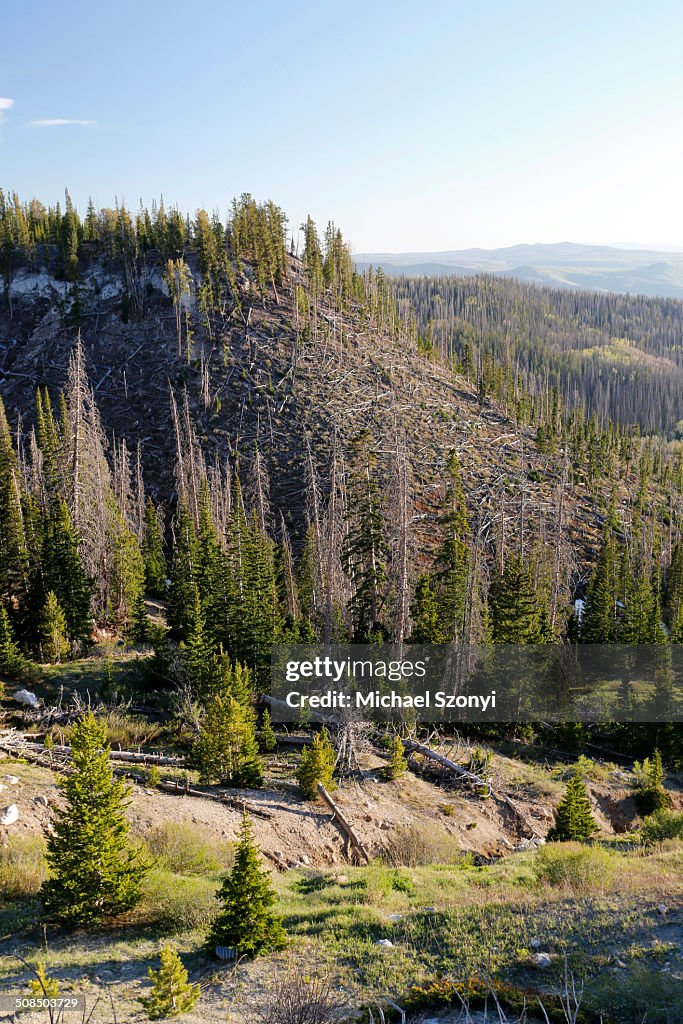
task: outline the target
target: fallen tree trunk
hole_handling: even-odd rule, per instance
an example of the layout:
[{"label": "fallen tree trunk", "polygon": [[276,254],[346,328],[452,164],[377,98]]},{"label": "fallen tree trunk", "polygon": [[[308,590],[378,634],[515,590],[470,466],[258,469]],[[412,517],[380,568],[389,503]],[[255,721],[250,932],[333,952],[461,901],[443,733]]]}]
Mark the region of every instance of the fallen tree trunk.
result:
[{"label": "fallen tree trunk", "polygon": [[[172,756],[157,754],[128,751],[110,750],[109,756],[111,760],[152,765],[181,766],[185,765],[185,759],[182,755]],[[51,753],[67,756],[71,756],[71,747],[67,745],[57,745],[47,748],[42,744],[22,740],[14,744],[10,741],[2,744],[4,750],[9,744],[24,752],[41,753]]]},{"label": "fallen tree trunk", "polygon": [[313,741],[312,737],[291,736],[284,734],[276,734],[276,742],[280,745],[287,746],[285,745],[304,746],[311,745]]},{"label": "fallen tree trunk", "polygon": [[489,782],[482,777],[466,770],[455,762],[424,745],[411,740],[403,740],[404,748],[408,753],[416,752],[453,772],[457,776],[466,780],[473,784],[488,790],[488,795],[492,795],[492,788]]},{"label": "fallen tree trunk", "polygon": [[[292,708],[286,702],[262,693],[262,699],[271,707],[287,713],[287,717],[286,721],[292,722]],[[306,719],[319,723],[324,723],[332,720],[330,716],[312,709],[307,709]]]},{"label": "fallen tree trunk", "polygon": [[317,782],[317,791],[332,812],[332,820],[338,824],[347,839],[347,845],[349,845],[369,864],[370,858],[368,853],[353,827],[348,821],[321,782]]},{"label": "fallen tree trunk", "polygon": [[531,837],[538,837],[538,830],[531,821],[507,795],[501,792],[494,791],[490,783],[482,777],[465,769],[455,762],[424,745],[411,740],[404,740],[404,749],[408,752],[416,752],[453,772],[456,776],[488,790],[488,795],[504,804],[531,835]]},{"label": "fallen tree trunk", "polygon": [[274,816],[271,812],[267,811],[236,797],[230,797],[224,794],[217,794],[195,789],[179,782],[163,781],[155,788],[167,793],[202,798],[223,804],[240,812],[245,810],[250,814],[270,821]]}]

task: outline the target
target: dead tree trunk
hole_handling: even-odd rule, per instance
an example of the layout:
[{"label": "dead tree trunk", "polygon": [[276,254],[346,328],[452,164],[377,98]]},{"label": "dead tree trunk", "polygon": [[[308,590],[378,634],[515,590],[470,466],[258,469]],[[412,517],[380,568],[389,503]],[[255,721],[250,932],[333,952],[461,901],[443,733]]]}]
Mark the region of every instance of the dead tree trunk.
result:
[{"label": "dead tree trunk", "polygon": [[345,834],[347,841],[347,847],[350,846],[357,855],[369,863],[370,859],[369,855],[354,829],[345,817],[339,808],[325,788],[319,781],[317,787],[318,793],[331,810],[333,815],[332,820],[338,824],[341,830]]}]

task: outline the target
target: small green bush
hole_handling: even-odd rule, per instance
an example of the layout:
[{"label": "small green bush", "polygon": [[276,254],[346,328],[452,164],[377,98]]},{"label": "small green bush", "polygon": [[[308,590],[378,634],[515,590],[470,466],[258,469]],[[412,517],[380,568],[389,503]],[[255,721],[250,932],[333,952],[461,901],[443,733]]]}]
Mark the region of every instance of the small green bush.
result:
[{"label": "small green bush", "polygon": [[631,976],[620,979],[616,985],[613,978],[599,978],[588,987],[585,1000],[586,1008],[597,1013],[610,1013],[610,1020],[646,1022],[648,1024],[671,1024],[674,1020],[683,1020],[683,982],[670,974],[655,969],[637,968]]},{"label": "small green bush", "polygon": [[158,866],[167,871],[187,875],[198,874],[205,875],[228,870],[234,862],[234,848],[232,843],[221,840],[212,833],[194,824],[183,822],[165,822],[150,832],[146,839],[146,844],[150,852],[158,861]]},{"label": "small green bush", "polygon": [[150,871],[145,881],[142,902],[135,912],[135,922],[154,925],[162,931],[170,933],[179,933],[189,930],[204,930],[209,927],[217,913],[218,908],[215,897],[216,885],[209,879],[200,876],[184,877],[156,867]]},{"label": "small green bush", "polygon": [[411,826],[395,830],[387,844],[382,859],[391,867],[405,867],[428,866],[434,864],[455,864],[462,860],[463,852],[456,838],[438,829],[426,830],[417,826]]},{"label": "small green bush", "polygon": [[606,886],[612,881],[615,873],[615,858],[610,852],[600,847],[583,845],[577,842],[549,844],[541,848],[537,853],[534,864],[535,873],[538,880],[553,886],[564,887],[577,891],[589,890]]},{"label": "small green bush", "polygon": [[683,812],[676,812],[663,808],[646,818],[641,830],[640,835],[642,842],[649,845],[671,839],[683,838]]},{"label": "small green bush", "polygon": [[[158,723],[150,723],[145,717],[130,715],[120,710],[112,709],[96,717],[99,721],[105,724],[107,732],[107,741],[112,747],[127,750],[148,745],[159,735],[161,728]],[[54,725],[50,732],[52,739],[60,744],[70,745],[73,726],[59,727]]]},{"label": "small green bush", "polygon": [[18,898],[35,895],[40,889],[49,872],[45,855],[45,843],[42,836],[12,836],[6,846],[0,847],[0,897]]}]

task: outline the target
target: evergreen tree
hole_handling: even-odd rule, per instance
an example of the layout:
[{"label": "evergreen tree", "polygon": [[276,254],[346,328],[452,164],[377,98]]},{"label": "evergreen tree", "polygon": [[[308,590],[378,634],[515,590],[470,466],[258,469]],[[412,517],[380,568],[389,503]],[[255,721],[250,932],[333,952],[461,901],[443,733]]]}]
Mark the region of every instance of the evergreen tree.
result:
[{"label": "evergreen tree", "polygon": [[41,551],[40,574],[34,583],[34,600],[40,601],[40,591],[53,590],[63,610],[66,622],[66,634],[71,642],[78,648],[86,647],[91,641],[92,627],[91,601],[92,595],[92,582],[85,573],[79,551],[79,539],[66,503],[62,498],[57,497],[47,517]]},{"label": "evergreen tree", "polygon": [[187,507],[181,503],[178,508],[173,526],[174,542],[168,596],[168,621],[174,635],[180,640],[186,639],[194,623],[194,618],[199,592],[197,577],[198,552],[196,532]]},{"label": "evergreen tree", "polygon": [[424,573],[417,579],[413,600],[411,604],[412,630],[410,642],[420,644],[435,644],[446,643],[449,638],[449,633],[443,629],[443,618],[442,609],[430,574]]},{"label": "evergreen tree", "polygon": [[7,601],[26,597],[28,559],[24,529],[19,465],[3,403],[0,397],[0,597]]},{"label": "evergreen tree", "polygon": [[40,615],[38,626],[39,643],[42,660],[49,663],[59,663],[70,654],[70,646],[67,636],[67,626],[65,616],[54,591],[49,591]]},{"label": "evergreen tree", "polygon": [[164,597],[166,592],[166,585],[167,569],[164,551],[163,529],[158,510],[155,507],[152,498],[148,496],[145,508],[142,544],[141,547],[144,565],[146,591],[150,596],[159,597]]},{"label": "evergreen tree", "polygon": [[345,556],[348,561],[353,589],[350,605],[354,631],[354,642],[365,642],[382,631],[380,620],[387,574],[386,563],[388,547],[385,535],[384,515],[380,489],[376,474],[377,461],[371,433],[365,429],[353,441],[348,487],[348,529]]},{"label": "evergreen tree", "polygon": [[639,783],[636,793],[636,802],[639,812],[645,816],[670,806],[670,800],[663,784],[665,774],[660,750],[656,748],[651,758],[645,758],[642,764],[636,761],[634,765],[634,770],[639,779]]},{"label": "evergreen tree", "polygon": [[263,782],[262,764],[259,756],[252,715],[230,695],[215,694],[209,700],[199,737],[193,748],[192,756],[203,782],[217,781],[223,784],[235,786],[259,787]]},{"label": "evergreen tree", "polygon": [[213,648],[206,631],[204,616],[198,592],[194,593],[194,605],[191,614],[187,616],[187,639],[180,642],[181,663],[184,676],[192,687],[195,692],[203,699],[212,691],[215,680],[215,666],[213,660]]},{"label": "evergreen tree", "polygon": [[260,750],[265,753],[271,752],[275,750],[277,746],[277,740],[275,732],[272,726],[271,716],[269,711],[266,707],[262,714],[261,727],[258,734],[258,741]]},{"label": "evergreen tree", "polygon": [[405,757],[404,752],[403,744],[399,736],[395,735],[392,740],[390,748],[390,756],[389,761],[384,770],[384,777],[389,781],[395,780],[404,774],[408,767],[408,763]]},{"label": "evergreen tree", "polygon": [[611,516],[605,528],[597,564],[589,584],[581,622],[580,635],[582,642],[599,644],[615,642],[617,635],[617,622],[616,615],[619,580],[619,559],[613,521]]},{"label": "evergreen tree", "polygon": [[213,949],[219,945],[233,948],[237,956],[255,956],[280,949],[285,945],[286,938],[280,917],[272,910],[277,900],[270,882],[269,873],[259,865],[259,853],[253,838],[253,827],[245,810],[243,817],[234,867],[224,881],[217,895],[222,905],[222,909],[212,926],[208,938],[208,945]]},{"label": "evergreen tree", "polygon": [[518,555],[512,554],[507,558],[503,573],[498,573],[494,578],[489,596],[491,630],[493,642],[500,644],[540,644],[543,639],[542,633],[541,610],[531,567],[523,563]]},{"label": "evergreen tree", "polygon": [[40,891],[48,914],[70,926],[87,925],[131,909],[141,898],[141,883],[149,866],[128,844],[129,826],[125,816],[126,799],[129,791],[121,780],[114,777],[109,758],[109,747],[106,741],[106,727],[90,712],[75,723],[71,738],[72,772],[59,782],[67,805],[47,833],[47,858],[52,873]]},{"label": "evergreen tree", "polygon": [[585,785],[581,777],[577,772],[567,783],[565,793],[555,812],[555,822],[547,836],[547,841],[587,841],[598,829],[597,824],[593,816]]},{"label": "evergreen tree", "polygon": [[297,779],[305,800],[312,800],[317,798],[317,784],[320,783],[327,789],[333,788],[333,776],[335,765],[335,752],[325,726],[314,735],[312,745],[303,748],[297,775]]},{"label": "evergreen tree", "polygon": [[25,663],[18,646],[14,640],[10,620],[6,608],[0,604],[0,673],[16,678],[20,675]]},{"label": "evergreen tree", "polygon": [[162,945],[160,956],[160,968],[156,971],[150,967],[148,971],[148,977],[152,983],[150,995],[139,999],[146,1012],[147,1017],[151,1020],[167,1019],[188,1012],[194,1008],[201,994],[200,984],[189,984],[188,973],[178,953],[169,943]]},{"label": "evergreen tree", "polygon": [[446,465],[447,486],[442,523],[444,534],[443,541],[437,554],[435,567],[438,583],[439,604],[441,623],[441,633],[449,640],[454,641],[461,637],[464,629],[464,612],[466,600],[469,568],[469,555],[468,540],[470,531],[457,454],[452,450]]},{"label": "evergreen tree", "polygon": [[29,991],[34,998],[43,999],[58,999],[60,992],[60,988],[58,979],[49,977],[46,971],[45,965],[42,961],[38,961],[34,969],[36,977],[29,981]]},{"label": "evergreen tree", "polygon": [[138,602],[144,591],[144,563],[137,539],[125,522],[118,509],[112,495],[108,502],[108,546],[110,554],[109,590],[108,595],[107,619],[116,624],[125,632],[131,627]]}]

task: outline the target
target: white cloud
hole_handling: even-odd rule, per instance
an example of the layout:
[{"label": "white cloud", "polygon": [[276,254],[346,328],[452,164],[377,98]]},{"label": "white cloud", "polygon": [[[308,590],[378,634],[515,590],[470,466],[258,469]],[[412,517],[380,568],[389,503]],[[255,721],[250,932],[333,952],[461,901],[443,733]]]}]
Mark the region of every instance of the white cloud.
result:
[{"label": "white cloud", "polygon": [[54,119],[42,119],[30,121],[28,125],[30,127],[42,128],[64,126],[94,126],[98,122],[94,120],[72,119],[56,118]]},{"label": "white cloud", "polygon": [[8,98],[4,98],[0,97],[0,124],[4,122],[5,116],[5,112],[9,110],[14,104],[14,99]]}]

